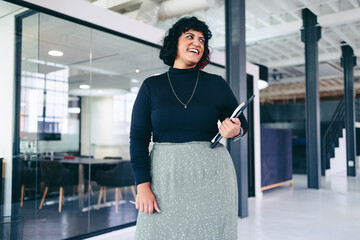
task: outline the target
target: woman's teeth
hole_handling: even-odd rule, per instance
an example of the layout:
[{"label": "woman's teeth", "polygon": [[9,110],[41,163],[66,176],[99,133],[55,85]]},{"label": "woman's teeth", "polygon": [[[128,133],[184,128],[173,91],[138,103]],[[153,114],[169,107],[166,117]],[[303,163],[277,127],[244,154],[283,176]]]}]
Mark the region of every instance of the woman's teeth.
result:
[{"label": "woman's teeth", "polygon": [[187,51],[193,52],[198,54],[200,52],[198,50],[194,49],[190,49]]}]

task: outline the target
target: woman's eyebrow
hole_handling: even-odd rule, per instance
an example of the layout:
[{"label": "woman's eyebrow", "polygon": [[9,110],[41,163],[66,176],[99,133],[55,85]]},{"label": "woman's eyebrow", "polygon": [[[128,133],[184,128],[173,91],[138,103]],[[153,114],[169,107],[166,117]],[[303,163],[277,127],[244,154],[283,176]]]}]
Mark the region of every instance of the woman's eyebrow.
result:
[{"label": "woman's eyebrow", "polygon": [[[193,33],[185,33],[185,35],[190,35],[195,36]],[[199,37],[205,39],[205,37],[201,36]]]}]

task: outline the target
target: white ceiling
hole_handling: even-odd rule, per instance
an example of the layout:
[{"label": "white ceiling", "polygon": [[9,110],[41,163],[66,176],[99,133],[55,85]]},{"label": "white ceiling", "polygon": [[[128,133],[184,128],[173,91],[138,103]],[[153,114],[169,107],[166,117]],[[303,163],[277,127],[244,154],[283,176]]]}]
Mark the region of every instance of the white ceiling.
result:
[{"label": "white ceiling", "polygon": [[[318,44],[319,54],[319,79],[337,78],[342,79],[342,71],[340,63],[342,41],[348,43],[354,50],[356,56],[360,56],[360,0],[246,0],[246,39],[247,47],[246,52],[248,61],[262,64],[269,67],[270,84],[289,83],[293,82],[304,81],[304,44],[300,39],[300,30],[302,26],[301,10],[307,8],[318,16],[318,21],[322,28],[322,36]],[[89,0],[95,4],[113,10],[156,26],[165,30],[169,29],[178,18],[187,15],[194,15],[208,23],[214,35],[210,43],[213,48],[223,52],[225,48],[225,29],[224,0],[191,0],[192,5],[201,5],[206,6],[201,10],[197,9],[184,14],[179,10],[180,15],[163,20],[159,20],[165,4],[168,8],[171,3],[176,4],[180,0],[139,0],[135,1],[123,0]],[[278,81],[274,81],[272,76],[275,71],[283,77]],[[153,9],[148,8],[146,12],[140,5],[148,5],[151,1]],[[355,77],[360,77],[360,69],[358,65],[355,69]],[[183,0],[183,5],[188,4],[190,0]],[[168,15],[174,15],[175,8]]]},{"label": "white ceiling", "polygon": [[[26,71],[47,74],[63,69],[69,69],[69,77],[68,77],[70,93],[76,95],[87,95],[91,92],[79,90],[79,86],[83,84],[89,84],[95,93],[101,91],[104,95],[116,93],[119,91],[107,91],[111,89],[118,90],[124,90],[129,93],[133,87],[138,88],[144,79],[155,74],[163,73],[168,69],[159,58],[159,49],[87,27],[44,14],[35,14],[23,20],[22,58],[24,59],[22,69]],[[225,77],[225,72],[224,68],[213,66],[208,66],[207,70]],[[49,50],[58,50],[65,54],[60,57],[55,57],[48,54]]]},{"label": "white ceiling", "polygon": [[[317,15],[319,23],[322,27],[322,37],[319,42],[319,75],[321,80],[332,79],[342,80],[342,70],[340,66],[341,46],[342,41],[349,43],[354,50],[356,55],[360,56],[360,0],[246,0],[246,24],[247,60],[253,62],[269,66],[269,84],[284,84],[304,81],[304,45],[300,40],[300,29],[302,25],[301,10],[307,7]],[[138,85],[150,75],[166,71],[167,67],[158,59],[158,49],[141,44],[116,36],[43,14],[40,14],[40,20],[35,16],[24,21],[24,44],[28,47],[24,49],[23,57],[32,58],[69,66],[71,75],[70,80],[79,83],[79,79],[89,82],[89,73],[94,73],[94,82],[100,76],[117,88]],[[158,13],[161,6],[166,3],[171,7],[171,2],[179,2],[180,0],[89,0],[98,5],[102,2],[105,7],[130,17],[138,19],[166,30],[179,18],[185,15],[194,15],[207,22],[213,33],[213,38],[210,43],[210,47],[223,52],[225,48],[225,27],[224,0],[181,0],[182,5],[190,3],[195,6],[208,6],[201,10],[197,10],[159,21]],[[64,52],[64,56],[58,58],[49,56],[47,52],[55,47]],[[225,72],[223,68],[208,66],[205,70],[225,76]],[[18,7],[8,8],[10,4],[2,2],[0,9],[5,14],[10,11],[15,11]],[[360,69],[358,65],[355,69],[355,78],[360,77]],[[139,84],[129,84],[130,79],[139,79]],[[41,71],[51,71],[51,67],[41,67]],[[274,80],[273,75],[281,76],[281,80]],[[135,69],[140,69],[139,73],[135,73]],[[336,84],[342,81],[332,81]],[[177,11],[172,11],[173,16]]]}]

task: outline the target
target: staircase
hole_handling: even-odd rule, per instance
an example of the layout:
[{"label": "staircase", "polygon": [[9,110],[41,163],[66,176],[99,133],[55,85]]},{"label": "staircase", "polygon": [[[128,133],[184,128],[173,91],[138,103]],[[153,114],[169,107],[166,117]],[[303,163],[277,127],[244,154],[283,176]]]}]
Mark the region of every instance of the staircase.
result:
[{"label": "staircase", "polygon": [[331,157],[329,160],[331,168],[325,170],[325,174],[326,176],[338,173],[340,172],[343,173],[347,171],[346,152],[346,135],[345,128],[343,128],[342,131],[342,135],[338,140],[338,144],[339,146],[334,148],[334,157]]},{"label": "staircase", "polygon": [[[322,164],[321,162],[322,175],[325,175],[325,170],[330,169],[330,159],[335,157],[335,155],[339,157],[342,153],[340,154],[342,148],[337,149],[338,154],[335,154],[335,149],[339,147],[339,141],[345,141],[346,145],[345,135],[344,137],[345,131],[345,103],[343,98],[339,103],[329,124],[322,139]],[[355,122],[360,122],[360,98],[355,98]]]},{"label": "staircase", "polygon": [[355,122],[360,122],[360,98],[355,98]]},{"label": "staircase", "polygon": [[344,122],[345,114],[345,106],[344,99],[342,99],[339,103],[336,109],[327,129],[322,139],[322,162],[321,167],[322,171],[322,175],[325,175],[325,171],[326,169],[330,169],[330,159],[335,157],[335,148],[340,146],[339,145],[339,138],[343,136],[343,129],[345,126],[345,120]]}]

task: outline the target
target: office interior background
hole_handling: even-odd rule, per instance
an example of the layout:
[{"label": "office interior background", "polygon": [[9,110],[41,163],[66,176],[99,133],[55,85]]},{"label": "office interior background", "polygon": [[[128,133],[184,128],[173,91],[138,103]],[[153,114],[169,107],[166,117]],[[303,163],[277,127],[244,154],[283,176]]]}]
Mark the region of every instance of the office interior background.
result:
[{"label": "office interior background", "polygon": [[[0,186],[0,236],[7,240],[16,233],[24,239],[79,239],[133,226],[136,222],[137,212],[133,204],[136,191],[133,175],[130,170],[129,136],[132,107],[140,86],[147,77],[165,72],[169,68],[158,58],[162,35],[182,16],[194,15],[208,23],[214,35],[209,44],[213,50],[212,63],[206,67],[205,71],[221,75],[226,81],[226,47],[225,0],[97,0],[93,1],[77,0],[55,1],[0,1],[0,107],[2,114],[0,122],[0,164],[2,176]],[[302,9],[309,9],[316,17],[321,28],[321,37],[318,43],[318,79],[320,106],[320,140],[322,184],[318,190],[326,189],[345,198],[328,207],[348,209],[336,214],[353,213],[343,217],[351,222],[344,232],[347,237],[360,236],[360,230],[351,227],[360,224],[360,188],[359,172],[360,98],[360,64],[353,65],[354,117],[356,158],[352,166],[358,171],[352,176],[347,175],[346,134],[345,126],[346,108],[344,98],[344,69],[341,63],[342,47],[349,46],[353,49],[353,57],[359,61],[360,49],[360,0],[267,0],[246,0],[246,66],[249,93],[254,93],[258,96],[247,113],[254,130],[247,136],[249,144],[248,167],[249,219],[260,214],[254,210],[256,203],[274,198],[281,202],[290,192],[303,201],[298,191],[307,189],[306,122],[306,86],[305,51],[300,32],[303,25]],[[255,234],[252,239],[275,239]],[[303,231],[301,222],[298,231]]]}]

